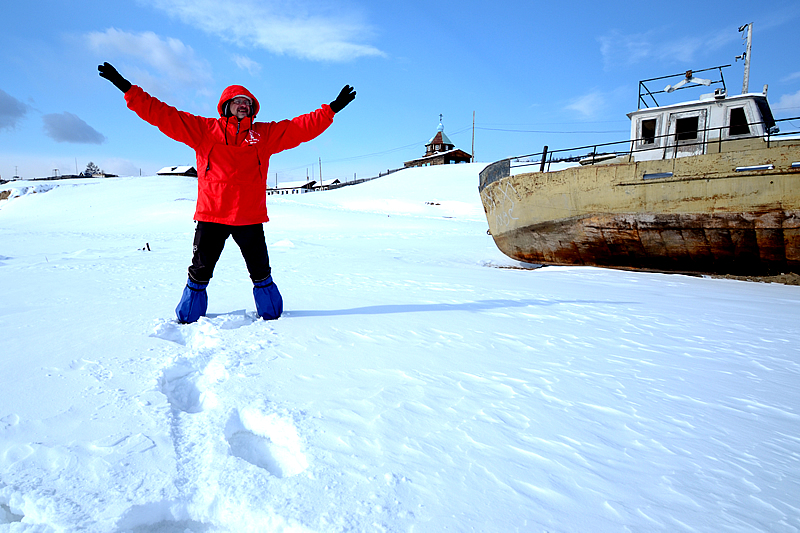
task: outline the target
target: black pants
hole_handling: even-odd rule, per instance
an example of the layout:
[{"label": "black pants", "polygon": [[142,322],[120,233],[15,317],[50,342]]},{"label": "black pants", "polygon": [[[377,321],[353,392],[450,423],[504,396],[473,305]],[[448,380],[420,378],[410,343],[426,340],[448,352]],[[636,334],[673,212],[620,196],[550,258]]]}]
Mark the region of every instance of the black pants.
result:
[{"label": "black pants", "polygon": [[216,223],[199,221],[196,225],[194,240],[192,263],[188,270],[189,277],[196,282],[206,283],[211,279],[215,266],[219,259],[227,239],[231,235],[239,247],[246,264],[250,277],[253,282],[261,281],[269,277],[271,272],[265,237],[262,224],[243,226],[233,226]]}]

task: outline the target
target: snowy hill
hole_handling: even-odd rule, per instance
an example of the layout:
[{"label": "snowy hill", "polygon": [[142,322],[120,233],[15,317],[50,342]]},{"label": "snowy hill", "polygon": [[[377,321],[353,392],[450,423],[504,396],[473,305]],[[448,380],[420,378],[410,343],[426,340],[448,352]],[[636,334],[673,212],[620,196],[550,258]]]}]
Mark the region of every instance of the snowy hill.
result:
[{"label": "snowy hill", "polygon": [[0,203],[0,531],[182,532],[575,531],[797,531],[800,527],[800,347],[800,287],[584,268],[507,269],[519,265],[501,255],[490,238],[478,196],[478,164],[406,170],[371,182],[327,192],[267,199],[271,221],[266,227],[274,278],[284,294],[286,314],[274,323],[254,320],[251,284],[237,247],[229,240],[209,288],[209,316],[192,325],[176,325],[173,317],[191,256],[196,179],[179,177],[92,179],[43,184],[14,182],[0,188],[16,191]]}]

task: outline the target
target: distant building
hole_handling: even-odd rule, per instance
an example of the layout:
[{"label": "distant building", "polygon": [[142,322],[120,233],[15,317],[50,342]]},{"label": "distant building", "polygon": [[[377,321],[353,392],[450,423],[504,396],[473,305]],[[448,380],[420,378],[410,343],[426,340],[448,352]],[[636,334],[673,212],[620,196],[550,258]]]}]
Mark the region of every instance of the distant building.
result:
[{"label": "distant building", "polygon": [[197,177],[197,173],[196,169],[192,166],[171,166],[169,167],[165,167],[158,171],[156,175],[188,176],[191,177]]},{"label": "distant building", "polygon": [[56,176],[52,179],[60,179],[83,178],[96,178],[119,177],[116,175],[103,172],[91,172],[87,170],[82,173],[77,175],[68,175]]},{"label": "distant building", "polygon": [[298,194],[312,192],[317,182],[314,180],[305,180],[303,181],[297,181],[280,183],[277,187],[273,188],[267,187],[267,195],[275,195]]},{"label": "distant building", "polygon": [[315,183],[313,187],[314,191],[320,191],[329,190],[333,186],[340,185],[341,181],[338,179],[331,180],[320,180],[320,182]]},{"label": "distant building", "polygon": [[267,195],[275,195],[298,194],[321,191],[327,190],[333,186],[342,184],[338,178],[331,180],[323,180],[319,181],[311,180],[287,182],[281,183],[275,188],[267,187]]},{"label": "distant building", "polygon": [[440,115],[440,121],[437,128],[437,132],[431,140],[425,145],[426,149],[425,155],[421,158],[405,162],[404,167],[416,167],[470,162],[472,158],[470,154],[456,148],[444,132],[444,128],[442,122],[442,115]]}]

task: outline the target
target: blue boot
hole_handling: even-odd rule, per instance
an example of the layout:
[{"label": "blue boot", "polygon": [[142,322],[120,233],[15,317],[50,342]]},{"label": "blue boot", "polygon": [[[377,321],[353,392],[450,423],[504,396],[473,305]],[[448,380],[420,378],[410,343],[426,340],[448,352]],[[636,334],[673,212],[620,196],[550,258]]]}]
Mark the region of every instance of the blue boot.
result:
[{"label": "blue boot", "polygon": [[201,316],[205,316],[208,304],[208,299],[206,289],[208,283],[197,283],[190,278],[184,290],[180,301],[176,309],[178,320],[182,323],[192,323],[197,321]]},{"label": "blue boot", "polygon": [[264,280],[254,283],[253,291],[258,315],[265,320],[274,320],[281,316],[283,309],[283,302],[282,297],[271,276]]}]

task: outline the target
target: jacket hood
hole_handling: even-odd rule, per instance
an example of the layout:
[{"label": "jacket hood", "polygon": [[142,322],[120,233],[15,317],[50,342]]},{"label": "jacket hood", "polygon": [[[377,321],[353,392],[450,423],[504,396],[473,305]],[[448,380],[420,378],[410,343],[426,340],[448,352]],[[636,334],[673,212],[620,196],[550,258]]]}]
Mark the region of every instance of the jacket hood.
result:
[{"label": "jacket hood", "polygon": [[221,117],[225,117],[225,104],[229,101],[238,96],[245,96],[251,99],[253,103],[253,112],[250,118],[255,120],[255,117],[258,113],[260,109],[260,105],[257,99],[253,96],[251,92],[241,85],[230,85],[223,91],[218,104],[218,111]]}]

